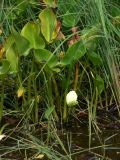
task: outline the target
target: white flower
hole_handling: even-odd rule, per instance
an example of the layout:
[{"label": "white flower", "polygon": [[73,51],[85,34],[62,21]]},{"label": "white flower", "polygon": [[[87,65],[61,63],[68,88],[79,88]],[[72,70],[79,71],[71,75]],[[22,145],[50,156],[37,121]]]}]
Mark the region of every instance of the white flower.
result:
[{"label": "white flower", "polygon": [[5,137],[7,137],[3,134],[1,135],[0,136],[0,141]]},{"label": "white flower", "polygon": [[66,96],[66,102],[68,106],[73,106],[77,104],[78,104],[77,99],[78,96],[77,95],[75,91],[70,91]]}]

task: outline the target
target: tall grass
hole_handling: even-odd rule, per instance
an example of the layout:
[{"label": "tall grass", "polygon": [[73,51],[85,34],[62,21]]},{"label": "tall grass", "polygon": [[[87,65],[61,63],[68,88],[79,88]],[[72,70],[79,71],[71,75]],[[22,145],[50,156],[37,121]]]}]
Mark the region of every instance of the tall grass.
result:
[{"label": "tall grass", "polygon": [[[45,154],[50,159],[71,159],[70,147],[68,152],[58,134],[56,124],[59,123],[63,125],[66,120],[69,122],[69,116],[73,118],[71,115],[82,108],[88,110],[88,121],[89,139],[88,146],[90,151],[92,138],[92,129],[93,127],[99,137],[100,130],[97,125],[96,117],[97,107],[99,104],[103,108],[103,99],[106,94],[106,104],[111,103],[111,98],[116,104],[119,113],[120,94],[119,85],[119,45],[120,31],[119,27],[120,23],[118,19],[119,7],[119,1],[101,0],[93,0],[89,1],[83,0],[67,0],[69,1],[58,0],[58,7],[56,10],[57,17],[61,22],[65,16],[73,15],[78,23],[74,24],[78,26],[80,37],[84,39],[85,36],[82,31],[92,28],[92,33],[96,29],[100,30],[95,34],[90,36],[84,45],[89,46],[86,53],[88,54],[94,51],[101,56],[103,63],[99,70],[96,68],[92,68],[87,56],[86,54],[82,59],[78,60],[78,79],[75,83],[76,72],[75,65],[69,65],[65,68],[60,68],[61,72],[56,73],[54,72],[50,72],[46,66],[47,62],[42,66],[37,64],[33,56],[32,50],[28,57],[22,57],[19,62],[19,72],[14,75],[8,75],[5,77],[0,77],[1,99],[0,118],[1,122],[7,111],[9,116],[8,108],[9,106],[10,111],[17,111],[20,115],[21,119],[16,128],[14,128],[10,135],[16,130],[19,125],[26,128],[32,123],[37,124],[47,121],[48,127],[46,143],[42,142],[33,136],[29,135],[26,139],[21,137],[16,140],[18,144],[16,150],[16,146],[6,148],[2,146],[1,151],[6,149],[6,153],[2,154],[1,156],[5,155],[9,152],[24,150],[33,150],[34,153],[32,157],[33,159],[36,155]],[[39,2],[18,1],[7,1],[1,0],[0,21],[3,31],[0,41],[3,43],[5,38],[9,35],[12,27],[19,31],[20,31],[26,22],[30,21],[34,21],[38,19],[38,14],[45,6]],[[53,43],[47,46],[47,49],[53,52],[53,54],[60,56],[60,52],[66,52],[69,40],[73,37],[73,34],[70,27],[65,27],[64,22],[61,28],[66,37],[65,40]],[[72,89],[75,89],[79,96],[79,104],[76,109],[73,109],[73,112],[69,109],[66,103],[66,94]],[[100,74],[103,78],[106,86],[103,95],[99,95],[98,90],[94,85],[94,81],[96,74]],[[54,139],[58,142],[57,144],[65,154],[64,156],[56,151],[50,146],[53,139]],[[55,108],[47,120],[45,119],[45,112],[51,107]],[[20,98],[16,95],[20,87],[24,89],[23,94]],[[109,88],[112,90],[108,93]],[[5,84],[6,80],[8,84]],[[12,91],[12,96],[10,95]]]}]

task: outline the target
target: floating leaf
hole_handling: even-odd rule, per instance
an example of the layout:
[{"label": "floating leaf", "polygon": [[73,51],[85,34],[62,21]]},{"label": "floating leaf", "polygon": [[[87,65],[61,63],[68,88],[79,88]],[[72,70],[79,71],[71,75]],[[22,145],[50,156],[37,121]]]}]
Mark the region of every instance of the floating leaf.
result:
[{"label": "floating leaf", "polygon": [[57,63],[57,57],[56,56],[52,54],[53,53],[45,49],[37,49],[39,50],[35,50],[34,54],[37,61],[45,63],[51,68],[55,66]]},{"label": "floating leaf", "polygon": [[83,41],[79,41],[75,43],[71,46],[70,45],[70,49],[69,47],[65,56],[64,56],[60,63],[60,64],[65,65],[67,65],[73,62],[74,61],[80,60],[78,59],[81,58],[83,55],[84,57],[84,55],[86,51],[86,50],[82,42]]},{"label": "floating leaf", "polygon": [[50,107],[45,111],[45,118],[48,119],[49,119],[51,115],[54,110],[54,106]]},{"label": "floating leaf", "polygon": [[101,94],[105,88],[104,84],[104,80],[98,75],[96,75],[94,82],[94,84],[97,89],[99,94]]},{"label": "floating leaf", "polygon": [[30,47],[36,49],[43,49],[45,46],[45,44],[41,36],[40,35],[40,24],[39,23],[29,22],[23,27],[23,28],[21,32],[21,35],[27,39],[30,43]]},{"label": "floating leaf", "polygon": [[57,7],[57,2],[56,1],[58,0],[43,0],[44,3],[50,7],[54,8]]},{"label": "floating leaf", "polygon": [[13,73],[18,71],[18,57],[14,48],[14,45],[13,45],[7,49],[6,54],[6,59],[9,61],[10,65],[10,72]]},{"label": "floating leaf", "polygon": [[8,72],[10,68],[10,64],[8,60],[4,59],[3,59],[1,63],[3,64],[0,66],[0,75],[4,75],[4,74],[8,73]]},{"label": "floating leaf", "polygon": [[41,31],[46,40],[46,41],[50,43],[54,38],[53,36],[56,28],[57,26],[57,20],[55,15],[51,8],[47,8],[43,10],[39,15],[39,17],[41,21]]},{"label": "floating leaf", "polygon": [[88,53],[88,57],[94,66],[100,66],[102,64],[102,60],[99,54],[97,54],[94,52],[90,53]]},{"label": "floating leaf", "polygon": [[19,53],[19,55],[24,55],[25,56],[29,54],[30,46],[30,45],[27,39],[26,39],[17,32],[18,31],[13,30],[13,34],[15,42],[16,45]]}]

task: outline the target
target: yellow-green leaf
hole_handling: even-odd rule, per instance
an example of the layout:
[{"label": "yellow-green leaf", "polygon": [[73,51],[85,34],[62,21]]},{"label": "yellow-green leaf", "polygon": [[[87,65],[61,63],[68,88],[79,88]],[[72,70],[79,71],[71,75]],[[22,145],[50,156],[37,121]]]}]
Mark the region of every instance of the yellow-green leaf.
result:
[{"label": "yellow-green leaf", "polygon": [[15,41],[13,34],[10,34],[7,38],[4,44],[5,52]]},{"label": "yellow-green leaf", "polygon": [[6,59],[9,61],[10,65],[10,72],[13,73],[18,71],[18,57],[14,48],[14,45],[13,45],[9,47],[6,52]]},{"label": "yellow-green leaf", "polygon": [[55,8],[57,5],[57,0],[43,0],[44,3],[50,7]]},{"label": "yellow-green leaf", "polygon": [[41,31],[43,35],[46,40],[46,41],[50,43],[54,38],[53,39],[53,35],[57,26],[57,20],[55,15],[52,9],[51,8],[47,8],[43,10],[39,15],[39,17],[41,21]]},{"label": "yellow-green leaf", "polygon": [[9,71],[10,67],[10,64],[8,60],[4,59],[3,59],[1,63],[3,64],[1,65],[0,66],[0,75],[4,75],[5,74]]},{"label": "yellow-green leaf", "polygon": [[16,44],[19,55],[24,55],[25,56],[29,54],[30,49],[30,45],[28,40],[22,36],[15,30],[13,28],[13,36],[15,41],[15,45]]},{"label": "yellow-green leaf", "polygon": [[37,159],[43,159],[44,158],[44,154],[40,154],[35,157]]},{"label": "yellow-green leaf", "polygon": [[30,47],[36,49],[43,49],[45,46],[45,44],[41,36],[40,35],[40,24],[39,23],[29,22],[23,27],[23,28],[21,32],[21,35],[27,39],[30,43]]},{"label": "yellow-green leaf", "polygon": [[24,94],[24,90],[25,92],[24,87],[20,86],[17,92],[17,97],[19,98],[23,96]]}]

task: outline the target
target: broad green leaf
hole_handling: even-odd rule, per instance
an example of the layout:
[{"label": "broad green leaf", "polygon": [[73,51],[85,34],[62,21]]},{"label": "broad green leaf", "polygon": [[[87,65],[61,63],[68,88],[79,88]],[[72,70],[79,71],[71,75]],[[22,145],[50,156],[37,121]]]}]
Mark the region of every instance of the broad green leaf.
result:
[{"label": "broad green leaf", "polygon": [[48,119],[49,119],[51,115],[54,110],[54,106],[50,107],[45,111],[45,118]]},{"label": "broad green leaf", "polygon": [[40,35],[40,24],[39,23],[29,22],[23,27],[23,28],[21,32],[21,35],[27,39],[30,43],[30,47],[36,49],[43,49],[45,46],[45,44],[41,36]]},{"label": "broad green leaf", "polygon": [[3,64],[1,65],[0,66],[0,75],[2,75],[7,74],[10,68],[10,64],[8,60],[4,59],[3,59],[1,63]]},{"label": "broad green leaf", "polygon": [[96,25],[90,27],[86,27],[86,28],[82,30],[81,35],[81,39],[83,42],[86,48],[90,50],[90,51],[95,49],[96,47],[97,42],[97,38],[101,35],[99,35],[100,26],[101,28],[100,24]]},{"label": "broad green leaf", "polygon": [[63,25],[66,27],[74,27],[77,23],[79,19],[78,15],[73,13],[70,13],[68,10],[65,15],[63,17]]},{"label": "broad green leaf", "polygon": [[95,25],[93,26],[84,28],[81,33],[81,36],[82,40],[86,40],[86,41],[90,38],[96,35],[98,35],[98,33],[100,29],[100,25]]},{"label": "broad green leaf", "polygon": [[56,1],[58,0],[43,0],[44,3],[50,7],[55,8],[57,6],[57,2]]},{"label": "broad green leaf", "polygon": [[99,94],[101,94],[105,88],[104,84],[104,80],[98,75],[97,74],[94,80],[94,84],[97,89]]},{"label": "broad green leaf", "polygon": [[4,44],[4,47],[6,51],[15,41],[13,34],[10,34],[8,38],[6,40]]},{"label": "broad green leaf", "polygon": [[14,48],[14,45],[13,45],[9,47],[6,52],[6,59],[9,61],[10,65],[10,73],[16,73],[18,70],[18,57]]},{"label": "broad green leaf", "polygon": [[82,42],[83,41],[79,41],[75,43],[71,46],[69,47],[71,48],[68,48],[67,52],[63,59],[61,60],[60,64],[63,65],[67,65],[73,62],[73,61],[77,61],[78,60],[83,56],[84,56],[84,55],[86,51],[86,50]]},{"label": "broad green leaf", "polygon": [[88,53],[88,57],[94,66],[100,66],[102,64],[102,60],[99,54],[97,54],[94,52],[90,53]]},{"label": "broad green leaf", "polygon": [[18,31],[13,30],[13,34],[16,46],[17,46],[17,48],[19,55],[24,55],[25,56],[29,54],[30,49],[30,45],[27,39],[26,39],[17,32]]},{"label": "broad green leaf", "polygon": [[54,33],[57,26],[57,20],[55,15],[51,8],[47,8],[43,10],[39,15],[39,17],[41,21],[41,31],[43,35],[46,40],[46,41],[50,43],[54,38]]},{"label": "broad green leaf", "polygon": [[111,5],[111,13],[113,17],[120,16],[120,7],[113,5]]},{"label": "broad green leaf", "polygon": [[35,50],[34,54],[37,61],[45,63],[51,68],[55,66],[57,63],[57,57],[56,56],[52,54],[53,53],[45,49],[38,49],[36,50]]}]

